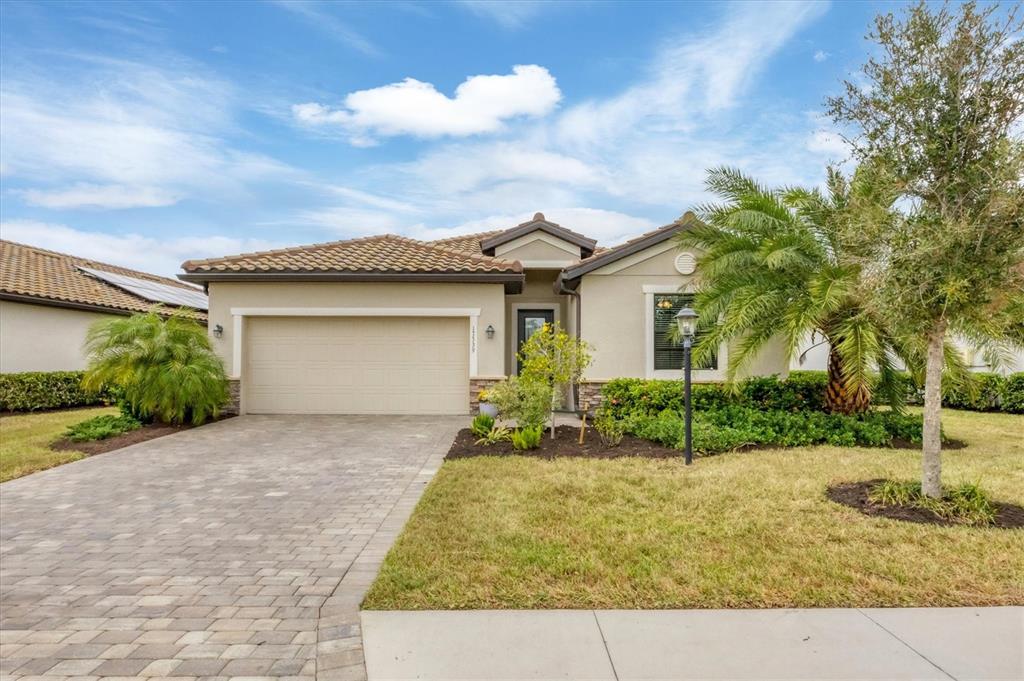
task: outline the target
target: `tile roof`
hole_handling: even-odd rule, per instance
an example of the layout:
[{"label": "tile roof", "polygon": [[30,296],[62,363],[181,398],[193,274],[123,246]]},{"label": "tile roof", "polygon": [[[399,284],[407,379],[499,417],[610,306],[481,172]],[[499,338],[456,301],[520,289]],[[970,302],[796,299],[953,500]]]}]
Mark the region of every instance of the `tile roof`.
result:
[{"label": "tile roof", "polygon": [[543,213],[537,212],[532,219],[496,234],[484,240],[481,246],[485,252],[490,253],[498,246],[536,231],[542,231],[579,246],[585,258],[592,254],[596,246],[597,241],[546,219]]},{"label": "tile roof", "polygon": [[482,254],[481,242],[486,239],[502,233],[507,230],[493,230],[482,232],[469,234],[435,240],[428,242],[432,244],[448,248],[478,255]]},{"label": "tile roof", "polygon": [[[140,279],[192,292],[198,291],[195,287],[176,280],[5,240],[0,240],[0,295],[33,298],[48,301],[131,312],[145,312],[153,308],[156,303],[83,272],[79,268],[84,267]],[[193,314],[197,319],[206,320],[205,312],[197,311]]]},{"label": "tile roof", "polygon": [[186,261],[181,267],[190,275],[209,273],[281,273],[450,274],[483,274],[522,273],[522,266],[517,262],[487,256],[436,243],[419,241],[400,236],[387,234],[376,236],[211,259]]},{"label": "tile roof", "polygon": [[670,238],[679,231],[694,223],[696,219],[692,212],[687,212],[674,222],[647,232],[627,241],[610,248],[595,252],[594,256],[580,261],[565,268],[562,275],[563,279],[570,280],[637,252],[662,242]]}]

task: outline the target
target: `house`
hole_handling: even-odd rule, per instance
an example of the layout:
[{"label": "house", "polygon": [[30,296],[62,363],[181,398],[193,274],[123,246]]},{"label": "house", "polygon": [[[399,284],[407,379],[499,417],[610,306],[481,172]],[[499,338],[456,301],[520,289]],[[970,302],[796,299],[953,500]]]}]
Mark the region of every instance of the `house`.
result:
[{"label": "house", "polygon": [[[426,242],[390,234],[258,253],[184,262],[182,279],[204,285],[210,297],[209,320],[216,348],[224,359],[243,413],[471,413],[480,390],[518,371],[516,353],[521,343],[545,322],[554,322],[594,345],[594,360],[580,394],[591,399],[605,381],[618,377],[679,378],[683,351],[666,337],[677,311],[688,302],[697,274],[694,253],[680,252],[673,237],[693,222],[693,214],[612,248],[600,248],[595,240],[550,221],[538,212],[533,219],[510,229]],[[752,374],[787,374],[783,347],[770,346],[749,367]],[[722,346],[714,363],[694,370],[695,381],[722,380],[729,349]]]},{"label": "house", "polygon": [[206,296],[197,287],[176,280],[0,239],[0,373],[36,371],[82,370],[87,362],[82,348],[87,329],[93,322],[111,315],[128,315],[149,310],[158,304],[169,310],[188,305],[193,317],[205,324]]}]

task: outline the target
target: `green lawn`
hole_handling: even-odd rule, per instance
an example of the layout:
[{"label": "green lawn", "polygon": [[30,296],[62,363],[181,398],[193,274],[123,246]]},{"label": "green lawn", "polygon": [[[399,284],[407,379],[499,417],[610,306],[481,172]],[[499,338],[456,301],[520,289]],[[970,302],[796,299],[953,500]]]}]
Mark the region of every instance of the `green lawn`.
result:
[{"label": "green lawn", "polygon": [[[865,516],[824,498],[829,482],[884,477],[916,478],[920,455],[917,451],[817,447],[727,454],[700,459],[688,469],[679,460],[541,460],[523,457],[485,457],[446,462],[429,486],[364,602],[367,609],[551,608],[674,608],[939,606],[1024,604],[1024,530],[928,526]],[[945,482],[979,481],[995,500],[1024,504],[1024,416],[943,411],[946,434],[968,442],[968,448],[943,453]]]},{"label": "green lawn", "polygon": [[95,416],[119,413],[114,407],[99,407],[39,413],[0,416],[0,482],[12,479],[82,458],[84,454],[72,451],[51,451],[47,445],[61,437],[68,426]]}]

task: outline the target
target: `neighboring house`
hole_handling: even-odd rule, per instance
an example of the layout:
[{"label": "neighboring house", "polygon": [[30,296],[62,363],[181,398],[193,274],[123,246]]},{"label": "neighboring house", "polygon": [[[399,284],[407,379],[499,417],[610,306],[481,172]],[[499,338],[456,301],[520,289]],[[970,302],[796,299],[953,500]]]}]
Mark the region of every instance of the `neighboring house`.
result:
[{"label": "neighboring house", "polygon": [[[790,371],[803,370],[826,371],[830,346],[819,337],[813,341],[809,339],[802,344],[798,352],[792,359],[790,363]],[[970,370],[976,372],[993,372],[993,367],[988,364],[983,354],[973,349],[964,341],[954,338],[954,343],[959,349]],[[1024,371],[1024,350],[1017,349],[1012,351],[1008,360],[998,369],[997,373],[1006,374]],[[897,361],[897,367],[902,368],[903,364]]]},{"label": "neighboring house", "polygon": [[87,329],[93,322],[111,315],[128,315],[149,310],[160,303],[170,310],[184,304],[194,309],[193,315],[205,324],[206,296],[197,287],[175,280],[0,239],[0,373],[35,371],[79,370],[87,365],[82,347]]},{"label": "neighboring house", "polygon": [[[245,413],[468,413],[475,408],[479,390],[517,371],[516,353],[522,341],[547,321],[557,323],[594,345],[594,361],[582,393],[591,398],[605,381],[618,377],[680,378],[683,350],[666,338],[677,311],[690,300],[696,276],[694,254],[678,252],[673,236],[690,224],[692,215],[615,247],[601,250],[594,240],[549,221],[539,212],[532,220],[511,229],[426,242],[388,235],[183,263],[182,280],[204,284],[210,297],[210,326]],[[782,346],[770,346],[750,367],[753,374],[787,374]],[[695,381],[722,380],[729,349],[722,346],[714,364],[694,371]]]}]

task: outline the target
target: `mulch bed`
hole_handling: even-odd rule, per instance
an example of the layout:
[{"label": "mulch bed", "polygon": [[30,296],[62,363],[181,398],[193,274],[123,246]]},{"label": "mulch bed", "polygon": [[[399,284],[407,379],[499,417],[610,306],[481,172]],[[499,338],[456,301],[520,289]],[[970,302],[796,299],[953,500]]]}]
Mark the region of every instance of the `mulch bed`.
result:
[{"label": "mulch bed", "polygon": [[[81,452],[89,456],[104,453],[132,445],[194,428],[191,424],[173,425],[158,423],[144,425],[138,429],[100,440],[76,442],[66,438],[62,438],[50,444],[50,449],[57,451],[63,451],[67,450]],[[223,417],[219,420],[231,417]]]},{"label": "mulch bed", "polygon": [[583,445],[578,444],[579,428],[574,426],[563,425],[556,427],[556,437],[552,441],[549,430],[545,431],[539,448],[525,451],[515,450],[510,442],[502,442],[487,446],[474,444],[478,438],[468,428],[460,430],[445,458],[456,459],[484,456],[506,456],[517,455],[548,459],[572,457],[607,459],[626,457],[637,457],[662,459],[673,458],[682,458],[682,451],[626,434],[618,446],[609,448],[602,444],[596,431],[588,426]]},{"label": "mulch bed", "polygon": [[[866,481],[836,484],[828,488],[827,495],[830,500],[855,509],[866,515],[910,522],[946,526],[964,525],[942,517],[929,510],[916,507],[876,504],[869,499],[869,491],[884,480],[875,479]],[[1011,529],[1024,527],[1024,507],[1010,503],[994,502],[997,509],[995,525],[985,527],[993,527]]]}]

